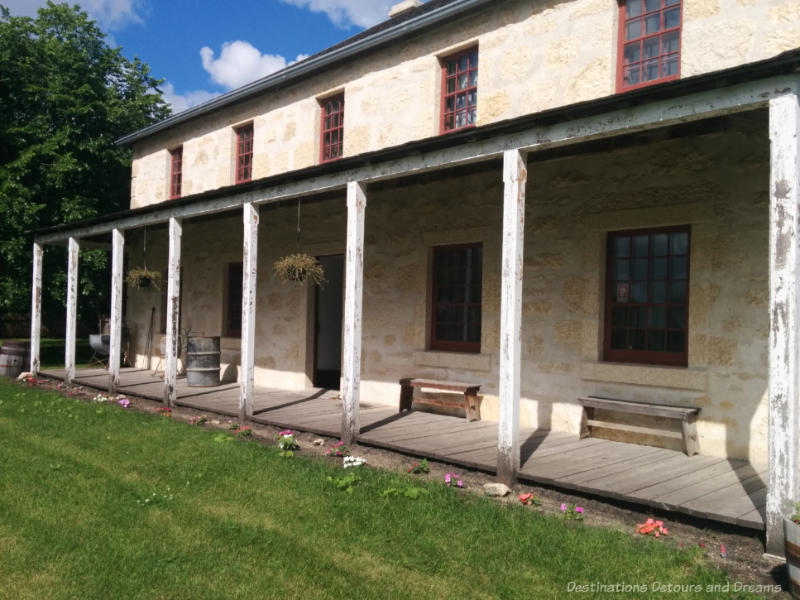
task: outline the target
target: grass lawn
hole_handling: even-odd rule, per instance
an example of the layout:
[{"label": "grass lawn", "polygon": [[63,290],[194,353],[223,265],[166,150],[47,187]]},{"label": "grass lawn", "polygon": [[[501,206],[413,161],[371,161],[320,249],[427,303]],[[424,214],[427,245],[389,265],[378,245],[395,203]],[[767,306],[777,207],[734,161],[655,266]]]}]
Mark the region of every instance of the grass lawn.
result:
[{"label": "grass lawn", "polygon": [[[64,338],[42,338],[40,345],[40,361],[42,369],[64,369],[65,347],[65,342]],[[89,345],[88,338],[82,337],[76,339],[76,368],[87,367],[93,352]],[[30,339],[14,338],[13,341],[24,341],[29,343]],[[28,363],[24,365],[24,371],[28,370],[30,365]]]},{"label": "grass lawn", "polygon": [[[573,526],[520,505],[504,506],[482,497],[402,474],[357,467],[360,480],[348,494],[326,479],[351,474],[327,459],[282,458],[274,447],[232,439],[229,433],[183,424],[161,416],[128,411],[115,405],[86,403],[0,379],[0,598],[135,598],[148,599],[255,598],[305,599],[402,598],[568,598],[568,582],[695,585],[726,584],[725,573],[706,567],[695,551],[679,550],[668,540],[647,539],[581,524]],[[428,491],[414,500],[403,496],[380,497],[383,490],[418,485]],[[631,598],[660,597],[650,592],[601,594],[579,593],[576,597]],[[672,593],[669,598],[721,597],[717,594]]]}]

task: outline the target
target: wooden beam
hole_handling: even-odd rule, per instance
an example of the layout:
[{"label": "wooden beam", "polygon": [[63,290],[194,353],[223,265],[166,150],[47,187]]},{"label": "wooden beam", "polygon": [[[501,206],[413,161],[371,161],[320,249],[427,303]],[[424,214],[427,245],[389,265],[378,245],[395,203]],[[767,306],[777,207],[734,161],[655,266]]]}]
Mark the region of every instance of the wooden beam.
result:
[{"label": "wooden beam", "polygon": [[424,151],[409,150],[398,158],[376,158],[371,163],[331,173],[300,175],[293,180],[272,184],[265,182],[264,188],[243,193],[232,190],[227,195],[176,206],[167,203],[157,210],[148,209],[141,214],[134,213],[117,219],[36,235],[38,243],[55,243],[71,237],[85,237],[108,233],[114,228],[129,229],[167,222],[171,218],[180,219],[234,210],[246,203],[270,203],[312,194],[344,189],[349,181],[358,181],[364,184],[422,173],[448,167],[499,158],[509,147],[531,152],[620,135],[650,130],[765,107],[770,100],[796,88],[797,83],[795,75],[783,75],[707,91],[690,93],[683,97],[654,101],[605,113],[558,122],[531,125],[514,132],[499,133],[490,137],[453,146]]},{"label": "wooden beam", "polygon": [[253,414],[254,364],[256,311],[258,235],[259,219],[259,208],[250,203],[243,206],[243,224],[244,228],[243,247],[242,312],[241,316],[242,322],[241,341],[239,421],[251,420]]},{"label": "wooden beam", "polygon": [[30,363],[30,371],[35,375],[39,373],[40,369],[41,323],[42,291],[43,257],[43,250],[41,245],[34,242],[33,247],[32,272],[32,289],[31,322]]},{"label": "wooden beam", "polygon": [[114,393],[120,382],[120,372],[122,337],[122,304],[124,249],[124,232],[115,228],[112,232],[111,289],[110,325],[110,343],[108,369],[109,375],[109,392]]},{"label": "wooden beam", "polygon": [[525,191],[527,180],[527,163],[525,153],[518,150],[509,150],[504,153],[503,181],[504,185],[502,265],[501,270],[501,305],[499,373],[499,409],[497,473],[499,481],[511,485],[516,479],[520,465],[519,420],[520,404],[521,350],[521,317],[523,270],[523,254],[525,211]]},{"label": "wooden beam", "polygon": [[65,383],[71,384],[75,376],[75,361],[77,314],[77,297],[79,254],[79,242],[74,238],[70,236],[68,243],[67,301],[66,314],[65,364]]},{"label": "wooden beam", "polygon": [[169,407],[174,407],[177,396],[177,366],[179,350],[180,283],[181,267],[181,248],[182,224],[180,220],[170,217],[168,234],[169,238],[167,295],[166,348],[164,386],[164,402]]},{"label": "wooden beam", "polygon": [[351,180],[347,185],[347,230],[345,276],[345,294],[342,369],[342,397],[343,405],[341,429],[341,438],[347,446],[356,441],[360,432],[359,417],[360,384],[361,372],[362,314],[364,243],[365,210],[367,202],[365,184]]},{"label": "wooden beam", "polygon": [[792,503],[798,500],[799,477],[798,436],[800,425],[800,407],[798,400],[800,377],[798,328],[800,324],[800,310],[798,292],[800,281],[800,234],[798,230],[800,191],[800,111],[797,94],[786,94],[769,102],[770,167],[770,227],[769,231],[770,305],[768,400],[768,488],[766,502],[766,549],[769,554],[783,555],[783,518],[791,514]]}]

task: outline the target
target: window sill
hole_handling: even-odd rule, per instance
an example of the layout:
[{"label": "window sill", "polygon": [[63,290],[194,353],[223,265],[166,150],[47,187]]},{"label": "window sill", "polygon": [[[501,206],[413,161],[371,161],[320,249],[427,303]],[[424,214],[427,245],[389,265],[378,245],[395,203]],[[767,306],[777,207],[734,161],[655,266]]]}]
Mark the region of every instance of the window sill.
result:
[{"label": "window sill", "polygon": [[491,355],[440,351],[419,350],[414,352],[413,357],[414,366],[447,368],[487,372],[491,370]]},{"label": "window sill", "polygon": [[581,365],[581,379],[585,381],[592,381],[610,383],[620,383],[643,386],[702,391],[708,390],[708,377],[706,369],[696,369],[681,367],[665,367],[649,365],[596,362],[588,362]]}]

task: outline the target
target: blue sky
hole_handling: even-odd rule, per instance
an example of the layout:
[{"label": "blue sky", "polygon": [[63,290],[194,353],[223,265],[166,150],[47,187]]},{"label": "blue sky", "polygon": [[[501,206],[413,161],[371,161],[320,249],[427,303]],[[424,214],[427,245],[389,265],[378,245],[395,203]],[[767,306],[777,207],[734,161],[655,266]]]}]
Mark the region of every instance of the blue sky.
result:
[{"label": "blue sky", "polygon": [[[124,54],[131,58],[135,55],[150,65],[153,75],[165,80],[162,90],[177,112],[276,71],[297,60],[326,48],[386,18],[390,7],[399,0],[246,0],[240,3],[209,0],[70,0],[82,6],[108,35],[110,44],[122,46]],[[32,16],[47,0],[0,0],[15,15]]]}]

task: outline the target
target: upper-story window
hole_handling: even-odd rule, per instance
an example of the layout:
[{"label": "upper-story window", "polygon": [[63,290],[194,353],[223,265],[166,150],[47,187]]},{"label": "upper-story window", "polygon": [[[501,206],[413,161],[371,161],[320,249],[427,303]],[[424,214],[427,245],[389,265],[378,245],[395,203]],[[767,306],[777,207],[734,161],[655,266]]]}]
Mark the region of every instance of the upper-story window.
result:
[{"label": "upper-story window", "polygon": [[236,174],[235,183],[242,183],[252,180],[253,139],[253,124],[251,123],[236,129]]},{"label": "upper-story window", "polygon": [[181,197],[182,191],[182,157],[183,149],[182,146],[175,149],[170,152],[170,198],[173,199]]},{"label": "upper-story window", "polygon": [[620,33],[618,81],[618,91],[624,91],[651,84],[678,78],[680,66],[681,30],[681,0],[621,0],[620,5]]},{"label": "upper-story window", "polygon": [[342,156],[343,145],[344,101],[344,92],[325,99],[321,101],[321,145],[320,162],[326,162],[338,159]]},{"label": "upper-story window", "polygon": [[441,129],[442,133],[476,125],[478,66],[478,48],[472,48],[442,59],[442,113]]}]

